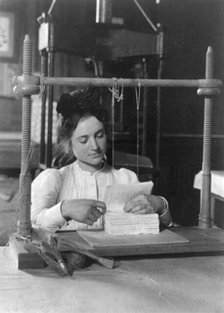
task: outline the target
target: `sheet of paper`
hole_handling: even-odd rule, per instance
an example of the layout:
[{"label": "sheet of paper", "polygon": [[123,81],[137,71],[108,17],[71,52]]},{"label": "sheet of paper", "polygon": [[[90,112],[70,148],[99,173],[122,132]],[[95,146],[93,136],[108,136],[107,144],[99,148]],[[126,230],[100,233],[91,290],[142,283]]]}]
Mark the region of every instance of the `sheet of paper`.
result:
[{"label": "sheet of paper", "polygon": [[107,187],[105,195],[104,200],[107,206],[107,212],[123,212],[123,208],[126,202],[133,196],[144,193],[145,194],[151,194],[153,186],[153,182],[149,181],[149,182],[138,183],[134,184],[126,184],[112,185]]}]

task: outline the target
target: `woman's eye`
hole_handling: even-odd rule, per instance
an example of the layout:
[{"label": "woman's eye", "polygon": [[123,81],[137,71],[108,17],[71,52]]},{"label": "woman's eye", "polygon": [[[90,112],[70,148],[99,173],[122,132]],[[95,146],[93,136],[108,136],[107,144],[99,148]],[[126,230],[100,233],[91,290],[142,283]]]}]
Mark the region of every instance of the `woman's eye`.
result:
[{"label": "woman's eye", "polygon": [[96,137],[99,138],[103,138],[104,136],[104,132],[101,132],[97,134]]},{"label": "woman's eye", "polygon": [[83,144],[87,143],[87,138],[80,138],[79,141],[82,145]]}]

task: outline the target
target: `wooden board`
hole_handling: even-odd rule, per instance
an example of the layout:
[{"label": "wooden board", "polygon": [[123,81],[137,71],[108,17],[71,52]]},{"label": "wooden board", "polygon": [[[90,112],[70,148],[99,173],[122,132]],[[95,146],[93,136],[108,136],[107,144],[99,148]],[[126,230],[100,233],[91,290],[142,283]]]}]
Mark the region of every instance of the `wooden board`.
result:
[{"label": "wooden board", "polygon": [[177,234],[167,229],[166,229],[157,234],[153,234],[131,235],[110,235],[104,231],[77,231],[80,236],[93,248],[100,248],[119,247],[123,246],[124,247],[134,247],[139,246],[143,247],[150,245],[159,245],[157,244],[166,245],[182,243],[188,243],[189,240],[180,235]]},{"label": "wooden board", "polygon": [[[197,227],[174,227],[171,231],[185,239],[181,242],[157,243],[154,240],[154,243],[149,242],[144,245],[118,245],[110,246],[92,247],[81,235],[76,232],[61,232],[57,234],[60,239],[60,251],[71,251],[74,242],[74,251],[76,245],[79,245],[99,256],[115,257],[119,256],[132,256],[149,255],[186,254],[201,254],[208,253],[215,254],[213,253],[224,254],[224,231],[217,228],[212,228],[204,229]],[[69,244],[66,243],[68,240]]]}]

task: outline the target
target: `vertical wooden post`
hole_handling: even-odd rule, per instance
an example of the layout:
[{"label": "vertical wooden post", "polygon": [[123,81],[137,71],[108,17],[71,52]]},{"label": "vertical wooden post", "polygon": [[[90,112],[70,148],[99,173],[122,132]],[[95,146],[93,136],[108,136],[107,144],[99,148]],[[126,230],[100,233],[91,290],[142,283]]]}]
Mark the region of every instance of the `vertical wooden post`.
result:
[{"label": "vertical wooden post", "polygon": [[[31,226],[30,215],[30,207],[31,179],[31,175],[29,169],[30,140],[31,128],[31,95],[27,95],[22,97],[22,130],[21,153],[21,167],[20,174],[19,197],[18,205],[19,205],[18,211],[19,213],[17,225],[17,233],[20,235],[25,237],[30,235],[32,230]],[[32,45],[30,39],[28,35],[26,35],[24,40],[23,51],[23,74],[24,78],[25,78],[31,75],[32,61]]]},{"label": "vertical wooden post", "polygon": [[[49,86],[47,87],[48,91],[48,106],[47,127],[47,146],[46,165],[47,167],[51,167],[52,159],[52,136],[53,116],[53,108],[54,94],[54,90],[53,86]],[[48,51],[48,76],[53,77],[54,75],[54,24],[52,18],[49,18],[49,30]]]},{"label": "vertical wooden post", "polygon": [[[207,228],[211,227],[210,210],[210,204],[211,174],[211,137],[212,121],[212,117],[213,95],[209,96],[205,96],[204,103],[204,120],[203,143],[203,150],[202,173],[202,182],[201,191],[200,208],[199,223],[199,227],[203,228]],[[206,55],[206,70],[205,68],[206,74],[206,79],[212,79],[214,75],[214,56],[212,48],[209,46]]]}]

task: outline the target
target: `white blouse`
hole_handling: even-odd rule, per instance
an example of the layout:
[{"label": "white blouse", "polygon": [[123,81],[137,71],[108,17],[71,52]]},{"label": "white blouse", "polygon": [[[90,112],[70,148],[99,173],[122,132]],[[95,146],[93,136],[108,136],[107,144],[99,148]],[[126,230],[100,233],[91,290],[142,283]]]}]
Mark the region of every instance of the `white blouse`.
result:
[{"label": "white blouse", "polygon": [[103,223],[101,218],[91,226],[72,220],[68,222],[64,219],[61,213],[61,202],[66,199],[91,199],[103,201],[107,185],[120,184],[128,184],[137,183],[138,181],[137,175],[133,172],[124,168],[117,170],[107,164],[100,170],[94,173],[93,174],[87,171],[83,171],[79,166],[77,160],[75,162],[58,170],[56,169],[47,169],[39,174],[32,183],[31,198],[31,220],[34,226],[40,226],[50,228],[53,230],[62,229],[98,229],[102,228]]}]

